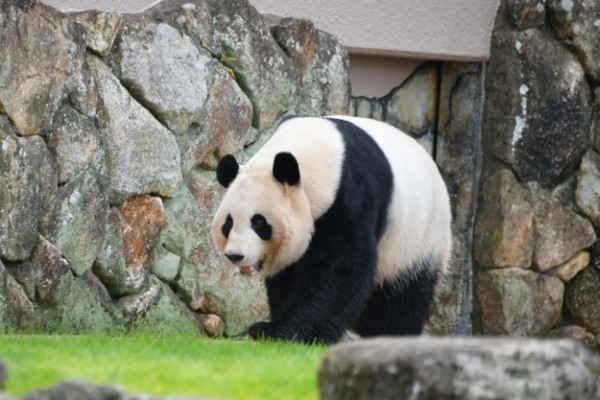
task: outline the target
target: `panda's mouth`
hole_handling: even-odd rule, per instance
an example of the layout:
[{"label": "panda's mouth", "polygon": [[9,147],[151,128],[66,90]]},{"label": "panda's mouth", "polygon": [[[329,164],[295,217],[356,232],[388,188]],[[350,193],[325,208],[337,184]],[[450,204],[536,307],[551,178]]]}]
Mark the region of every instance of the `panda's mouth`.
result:
[{"label": "panda's mouth", "polygon": [[254,275],[262,269],[263,265],[263,260],[259,260],[256,264],[252,265],[245,266],[241,265],[238,267],[239,269],[240,274],[246,276],[250,276]]}]

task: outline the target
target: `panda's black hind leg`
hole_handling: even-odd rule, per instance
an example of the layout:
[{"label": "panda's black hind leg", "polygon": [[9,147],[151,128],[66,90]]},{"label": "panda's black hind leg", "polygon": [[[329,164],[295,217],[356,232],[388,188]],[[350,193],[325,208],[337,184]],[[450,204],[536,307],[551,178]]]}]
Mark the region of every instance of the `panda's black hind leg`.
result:
[{"label": "panda's black hind leg", "polygon": [[418,335],[422,333],[434,295],[438,276],[437,271],[429,265],[421,265],[417,273],[412,274],[410,278],[400,279],[395,282],[386,282],[372,291],[363,312],[354,325],[353,329],[363,337],[367,337],[387,335]]}]

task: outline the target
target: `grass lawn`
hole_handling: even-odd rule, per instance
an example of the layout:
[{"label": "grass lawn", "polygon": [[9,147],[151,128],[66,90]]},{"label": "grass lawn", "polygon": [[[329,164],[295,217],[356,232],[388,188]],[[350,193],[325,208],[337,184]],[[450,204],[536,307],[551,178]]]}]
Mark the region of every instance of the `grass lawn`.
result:
[{"label": "grass lawn", "polygon": [[32,335],[0,335],[0,356],[8,370],[7,393],[19,396],[31,391],[47,387],[66,379],[84,380],[96,384],[116,384],[130,393],[144,393],[157,396],[176,395],[204,396],[214,399],[313,399],[318,398],[317,385],[317,368],[328,347],[310,346],[277,342],[255,342],[247,340],[212,340],[197,336],[186,336],[178,335],[154,337],[148,335],[116,336],[100,335],[54,336]]}]

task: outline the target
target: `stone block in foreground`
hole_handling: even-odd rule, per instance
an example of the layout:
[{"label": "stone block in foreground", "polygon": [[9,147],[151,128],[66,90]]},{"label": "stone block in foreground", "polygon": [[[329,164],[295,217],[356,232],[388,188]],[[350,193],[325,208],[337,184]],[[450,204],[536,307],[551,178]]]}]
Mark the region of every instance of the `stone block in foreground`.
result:
[{"label": "stone block in foreground", "polygon": [[558,399],[600,399],[600,356],[579,343],[569,340],[556,340],[501,338],[460,338],[421,337],[417,338],[383,338],[345,343],[334,347],[328,352],[320,367],[319,376],[320,400],[395,399],[427,400],[448,399],[472,400],[531,399],[543,400]]},{"label": "stone block in foreground", "polygon": [[6,381],[7,377],[6,368],[2,360],[0,358],[0,392],[2,392],[5,390],[6,386]]}]

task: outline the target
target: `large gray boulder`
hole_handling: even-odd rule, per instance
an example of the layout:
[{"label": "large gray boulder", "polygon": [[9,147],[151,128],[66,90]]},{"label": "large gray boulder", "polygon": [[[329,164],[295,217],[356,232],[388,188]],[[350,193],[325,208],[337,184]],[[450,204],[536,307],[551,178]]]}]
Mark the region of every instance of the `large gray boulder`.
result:
[{"label": "large gray boulder", "polygon": [[592,223],[561,204],[559,201],[535,185],[530,185],[532,192],[531,196],[535,199],[534,210],[535,241],[533,259],[534,266],[540,271],[546,271],[565,262],[573,257],[578,251],[590,247],[596,240],[596,235]]},{"label": "large gray boulder", "polygon": [[17,133],[22,136],[42,135],[49,131],[54,114],[68,93],[70,77],[81,68],[84,46],[84,36],[83,29],[66,15],[37,1],[5,0],[0,3],[0,42],[2,46],[0,53],[0,112],[10,115]]},{"label": "large gray boulder", "polygon": [[177,134],[184,132],[201,112],[207,97],[207,78],[213,63],[209,53],[202,48],[198,49],[189,37],[182,34],[172,27],[163,23],[155,23],[139,16],[124,16],[120,34],[117,38],[111,59],[111,65],[121,81],[136,98],[141,103],[172,131]]},{"label": "large gray boulder", "polygon": [[269,27],[264,19],[247,0],[236,0],[225,2],[218,0],[201,1],[195,0],[178,0],[170,2],[162,2],[145,12],[154,18],[162,20],[181,29],[188,34],[199,47],[206,43],[221,63],[228,67],[241,87],[254,105],[253,125],[258,128],[264,128],[272,125],[288,110],[294,109],[299,95],[298,85],[299,75],[293,64],[271,35]]},{"label": "large gray boulder", "polygon": [[479,309],[481,334],[493,335],[530,336],[543,334],[560,321],[564,294],[564,284],[559,278],[518,268],[505,268],[478,273],[475,283]]},{"label": "large gray boulder", "polygon": [[536,181],[546,187],[555,186],[576,168],[582,156],[591,145],[592,111],[591,93],[583,70],[576,57],[555,40],[547,37],[535,28],[517,32],[498,28],[493,34],[491,57],[488,63],[487,76],[495,78],[486,80],[486,96],[483,128],[490,140],[491,150],[495,156],[512,165],[518,178],[523,181]]},{"label": "large gray boulder", "polygon": [[253,105],[224,66],[219,63],[214,63],[207,81],[208,91],[208,96],[201,113],[187,131],[178,136],[182,166],[184,176],[195,167],[215,169],[219,158],[226,154],[238,152],[250,142],[256,139],[256,130],[252,130]]},{"label": "large gray boulder", "polygon": [[109,179],[108,193],[111,204],[121,204],[127,197],[138,194],[155,193],[168,197],[177,187],[182,179],[179,150],[174,135],[154,117],[152,113],[135,100],[107,66],[100,59],[89,55],[86,60],[97,85],[100,122],[100,131],[105,141],[107,162],[106,166]]},{"label": "large gray boulder", "polygon": [[459,399],[463,400],[522,399],[551,400],[600,398],[600,357],[578,342],[566,340],[499,339],[491,338],[445,338],[422,337],[418,338],[395,339],[385,338],[347,343],[331,348],[320,366],[319,381],[321,400],[390,399],[435,400]]},{"label": "large gray boulder", "polygon": [[92,118],[83,115],[69,105],[65,105],[59,109],[55,115],[52,126],[47,145],[55,160],[58,174],[58,180],[59,184],[63,184],[76,175],[84,170],[94,159],[101,147],[101,140],[100,133],[96,127]]},{"label": "large gray boulder", "polygon": [[108,211],[107,178],[104,166],[105,157],[103,151],[97,151],[88,167],[80,173],[74,176],[67,182],[59,188],[55,197],[41,221],[40,232],[50,241],[55,244],[67,260],[74,274],[80,276],[86,271],[90,269],[99,252],[104,233],[104,220]]},{"label": "large gray boulder", "polygon": [[14,261],[24,261],[29,257],[37,242],[37,228],[45,211],[53,200],[57,190],[57,175],[52,156],[41,137],[20,137],[16,135],[8,119],[0,113],[0,257],[5,260]]}]

